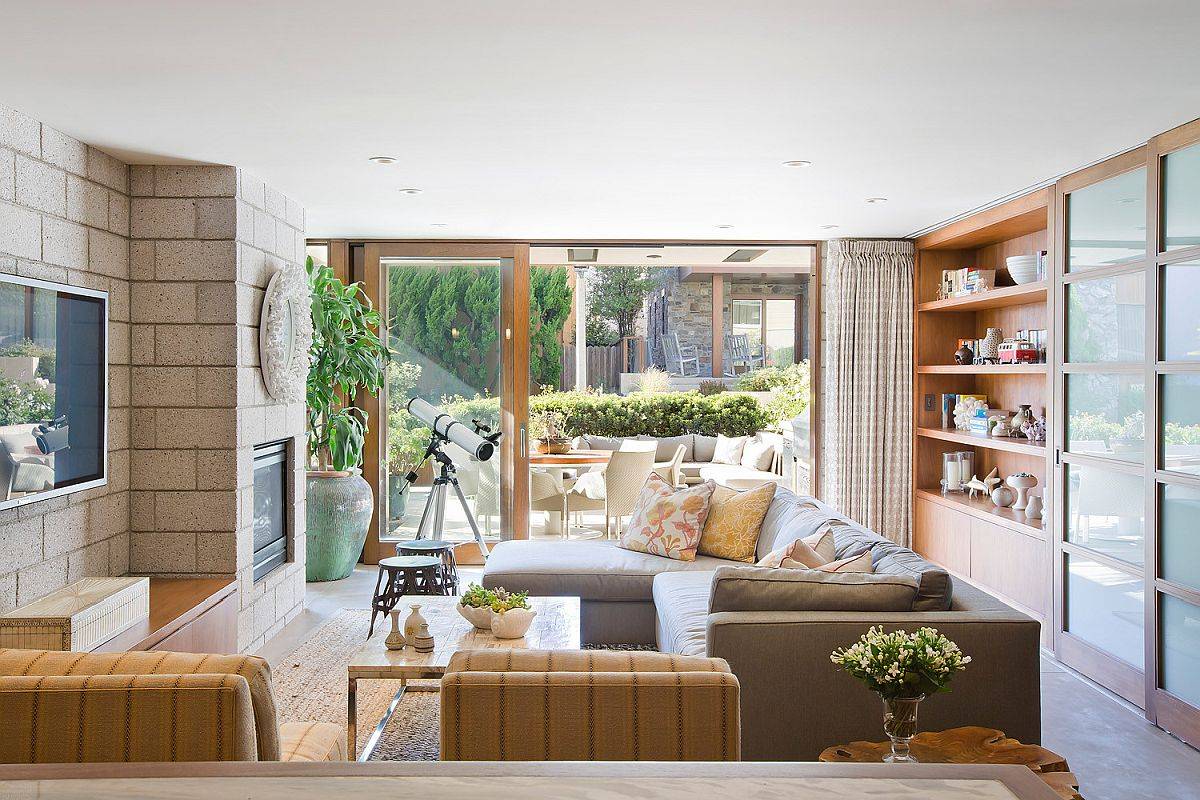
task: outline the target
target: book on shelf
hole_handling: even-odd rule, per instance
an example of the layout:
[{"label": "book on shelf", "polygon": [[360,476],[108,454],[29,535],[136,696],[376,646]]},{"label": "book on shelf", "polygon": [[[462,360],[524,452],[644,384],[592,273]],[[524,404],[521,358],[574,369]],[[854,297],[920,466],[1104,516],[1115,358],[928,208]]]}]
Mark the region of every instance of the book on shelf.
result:
[{"label": "book on shelf", "polygon": [[939,289],[939,299],[968,296],[995,288],[995,270],[984,269],[972,267],[966,267],[950,270],[943,270],[941,285]]}]

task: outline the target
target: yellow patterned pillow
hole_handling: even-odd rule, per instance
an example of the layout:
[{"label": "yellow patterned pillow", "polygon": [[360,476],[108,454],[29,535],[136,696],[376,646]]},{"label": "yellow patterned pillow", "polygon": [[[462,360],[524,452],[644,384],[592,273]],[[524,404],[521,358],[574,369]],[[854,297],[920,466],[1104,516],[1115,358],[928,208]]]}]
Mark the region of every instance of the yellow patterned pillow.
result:
[{"label": "yellow patterned pillow", "polygon": [[764,519],[775,493],[776,483],[770,482],[742,493],[719,485],[714,492],[709,513],[699,543],[698,552],[710,556],[749,563],[755,561],[756,547]]}]

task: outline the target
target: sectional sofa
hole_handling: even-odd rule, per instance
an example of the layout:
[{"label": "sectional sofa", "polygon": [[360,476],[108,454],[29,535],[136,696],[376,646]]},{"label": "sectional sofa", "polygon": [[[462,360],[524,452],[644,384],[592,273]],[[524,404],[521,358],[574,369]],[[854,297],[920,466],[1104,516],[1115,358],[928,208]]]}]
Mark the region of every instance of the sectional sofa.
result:
[{"label": "sectional sofa", "polygon": [[[694,484],[710,478],[718,483],[743,487],[768,481],[782,483],[784,479],[782,465],[783,440],[781,435],[769,432],[761,432],[752,437],[746,437],[749,442],[762,446],[737,458],[737,463],[715,463],[717,437],[695,434],[688,434],[672,437],[653,437],[642,435],[630,438],[640,441],[656,441],[656,462],[666,462],[673,458],[679,445],[685,448],[680,471],[684,483]],[[604,450],[619,450],[624,438],[586,435],[573,440],[573,446],[579,449]]]},{"label": "sectional sofa", "polygon": [[846,518],[814,498],[797,496],[780,486],[765,519],[758,545],[758,557],[832,524],[838,559],[870,550],[874,572],[901,596],[900,606],[878,605],[878,588],[861,592],[862,578],[836,576],[831,592],[823,587],[816,601],[801,571],[757,567],[701,555],[690,563],[628,551],[606,541],[510,541],[495,546],[483,573],[484,586],[528,591],[535,596],[580,596],[582,638],[585,643],[653,645],[662,652],[725,658],[742,685],[742,757],[751,760],[814,760],[825,747],[841,742],[882,737],[880,700],[833,666],[828,657],[835,648],[851,643],[874,624],[890,630],[934,626],[959,644],[974,660],[954,682],[952,691],[929,699],[921,708],[921,729],[934,730],[963,725],[988,725],[1029,744],[1040,742],[1039,623],[900,546]]}]

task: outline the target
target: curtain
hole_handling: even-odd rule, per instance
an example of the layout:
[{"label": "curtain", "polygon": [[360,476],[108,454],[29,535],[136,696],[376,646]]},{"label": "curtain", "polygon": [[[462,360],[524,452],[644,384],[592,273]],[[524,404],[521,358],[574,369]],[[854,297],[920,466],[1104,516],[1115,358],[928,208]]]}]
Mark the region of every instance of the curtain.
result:
[{"label": "curtain", "polygon": [[823,384],[824,500],[859,523],[902,545],[909,546],[911,533],[912,337],[914,247],[911,241],[872,241],[836,240],[828,243],[823,300],[826,317]]}]

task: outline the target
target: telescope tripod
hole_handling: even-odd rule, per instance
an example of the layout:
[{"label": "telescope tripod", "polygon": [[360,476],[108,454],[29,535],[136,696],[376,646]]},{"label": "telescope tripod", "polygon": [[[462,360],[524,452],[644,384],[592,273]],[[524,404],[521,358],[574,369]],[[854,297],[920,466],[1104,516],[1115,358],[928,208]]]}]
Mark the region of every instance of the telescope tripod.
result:
[{"label": "telescope tripod", "polygon": [[[451,458],[442,451],[436,442],[431,442],[428,453],[440,466],[439,472],[433,483],[414,539],[441,540],[443,530],[448,489],[452,487],[461,504],[482,556],[486,560],[489,554],[486,543],[456,476],[456,469]],[[410,483],[416,478],[415,473],[411,473]]]}]

